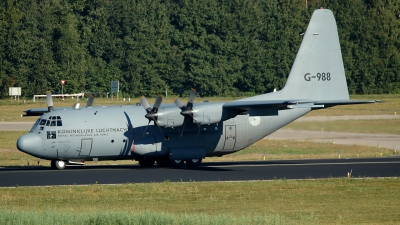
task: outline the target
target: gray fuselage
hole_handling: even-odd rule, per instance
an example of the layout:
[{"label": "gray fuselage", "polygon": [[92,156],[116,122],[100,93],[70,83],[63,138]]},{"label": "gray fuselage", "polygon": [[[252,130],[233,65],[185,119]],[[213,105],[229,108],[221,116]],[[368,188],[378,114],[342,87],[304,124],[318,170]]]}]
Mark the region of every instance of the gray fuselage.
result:
[{"label": "gray fuselage", "polygon": [[[37,157],[47,159],[95,161],[100,160],[111,160],[153,158],[159,158],[168,157],[172,149],[181,149],[185,152],[194,152],[200,149],[205,150],[206,156],[220,156],[240,150],[250,145],[305,114],[309,112],[312,108],[296,108],[288,110],[279,110],[278,115],[266,116],[260,116],[238,115],[225,121],[209,124],[201,123],[201,130],[198,134],[199,128],[194,122],[187,123],[181,138],[180,133],[182,126],[164,128],[155,126],[152,121],[147,128],[148,121],[145,117],[145,112],[141,106],[110,106],[108,107],[100,107],[60,110],[49,112],[40,117],[29,133],[21,137],[17,144],[20,150]],[[209,105],[222,108],[223,103],[203,103],[195,105],[200,108]],[[160,108],[161,112],[173,107],[173,105],[164,105]],[[178,109],[175,114],[180,114]]]}]

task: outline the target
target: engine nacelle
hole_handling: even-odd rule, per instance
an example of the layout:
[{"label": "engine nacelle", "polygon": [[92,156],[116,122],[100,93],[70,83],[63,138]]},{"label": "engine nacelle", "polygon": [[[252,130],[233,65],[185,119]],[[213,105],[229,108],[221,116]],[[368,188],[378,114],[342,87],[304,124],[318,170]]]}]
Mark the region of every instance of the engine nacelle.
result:
[{"label": "engine nacelle", "polygon": [[181,110],[177,107],[171,107],[167,108],[160,108],[157,114],[158,115],[157,120],[159,126],[164,127],[175,127],[182,126],[184,122],[184,116],[183,116],[180,114]]},{"label": "engine nacelle", "polygon": [[[224,103],[204,103],[202,104],[198,104],[193,107],[193,116],[196,121],[200,124],[210,124],[217,123],[230,118],[224,118],[227,117],[223,115],[223,107],[222,107]],[[160,108],[157,113],[157,122],[160,127],[166,127],[164,128],[173,127],[178,127],[183,125],[185,117],[180,114],[181,110],[177,107],[170,107],[166,108]]]},{"label": "engine nacelle", "polygon": [[194,113],[193,114],[194,119],[200,124],[210,124],[217,123],[223,120],[225,120],[223,117],[223,107],[222,107],[224,103],[204,103],[206,104],[196,105],[193,108]]}]

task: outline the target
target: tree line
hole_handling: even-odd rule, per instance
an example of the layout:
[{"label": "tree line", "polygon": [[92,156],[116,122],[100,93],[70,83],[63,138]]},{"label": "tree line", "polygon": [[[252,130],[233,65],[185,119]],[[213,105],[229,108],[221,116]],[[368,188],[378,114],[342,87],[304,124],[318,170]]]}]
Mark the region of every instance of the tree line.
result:
[{"label": "tree line", "polygon": [[305,32],[313,11],[321,7],[332,9],[337,22],[345,69],[350,93],[365,94],[400,93],[400,2],[396,0],[157,0],[2,0],[0,6],[0,98],[8,97],[8,87],[22,87],[22,96],[29,97],[50,90],[61,92],[60,80],[65,79],[64,93],[90,92],[110,92],[110,80],[119,80],[121,95],[133,97],[142,95],[153,96],[167,89],[171,95],[187,95],[191,87],[195,88],[201,96],[239,96],[265,93],[283,87],[302,39],[301,33]]}]

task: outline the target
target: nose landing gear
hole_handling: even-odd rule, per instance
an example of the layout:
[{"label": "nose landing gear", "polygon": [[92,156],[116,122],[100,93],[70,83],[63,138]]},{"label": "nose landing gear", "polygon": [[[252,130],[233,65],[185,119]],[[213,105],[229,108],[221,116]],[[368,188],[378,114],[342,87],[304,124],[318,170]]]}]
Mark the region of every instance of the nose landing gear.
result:
[{"label": "nose landing gear", "polygon": [[51,167],[52,169],[56,169],[61,170],[66,168],[66,162],[62,160],[51,160]]}]

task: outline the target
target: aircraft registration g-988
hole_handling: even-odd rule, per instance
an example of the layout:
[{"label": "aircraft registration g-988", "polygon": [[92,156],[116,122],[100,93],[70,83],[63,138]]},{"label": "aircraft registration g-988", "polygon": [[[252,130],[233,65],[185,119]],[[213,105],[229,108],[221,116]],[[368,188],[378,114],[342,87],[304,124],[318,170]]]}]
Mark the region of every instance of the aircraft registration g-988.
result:
[{"label": "aircraft registration g-988", "polygon": [[[313,14],[285,85],[282,90],[225,103],[193,103],[196,93],[194,89],[190,90],[189,100],[186,105],[176,98],[175,104],[162,104],[162,97],[158,96],[154,105],[150,106],[145,98],[141,97],[141,106],[132,105],[124,106],[92,107],[92,98],[88,100],[88,106],[61,110],[53,109],[51,95],[48,99],[49,110],[40,117],[29,132],[18,139],[17,148],[21,151],[39,158],[50,160],[53,169],[64,169],[68,163],[76,161],[127,160],[137,160],[142,167],[152,166],[156,161],[159,166],[181,167],[184,162],[191,167],[199,166],[203,158],[229,154],[243,149],[311,111],[339,105],[373,103],[377,101],[352,101],[349,97],[336,23],[332,12],[327,9],[317,9]],[[26,114],[36,112],[29,109]]]}]

